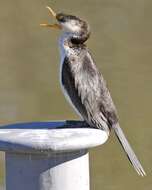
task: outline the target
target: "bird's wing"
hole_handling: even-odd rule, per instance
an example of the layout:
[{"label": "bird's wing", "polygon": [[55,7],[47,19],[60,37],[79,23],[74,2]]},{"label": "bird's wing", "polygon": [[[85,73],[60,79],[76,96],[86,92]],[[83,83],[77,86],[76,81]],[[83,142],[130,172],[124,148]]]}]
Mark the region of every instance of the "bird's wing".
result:
[{"label": "bird's wing", "polygon": [[103,129],[108,131],[108,120],[107,116],[109,117],[106,111],[109,101],[110,95],[107,89],[104,81],[102,77],[99,73],[96,67],[91,58],[90,54],[87,52],[85,55],[84,53],[82,58],[80,54],[78,58],[72,59],[65,57],[64,63],[62,69],[62,83],[65,90],[71,101],[84,119],[90,124],[99,128],[103,128]]},{"label": "bird's wing", "polygon": [[98,71],[89,53],[88,53],[79,59],[70,59],[67,57],[65,58],[62,71],[62,83],[71,101],[84,119],[90,124],[96,127],[104,129],[108,132],[111,127],[113,128],[119,140],[119,141],[127,155],[130,161],[139,175],[144,176],[146,174],[143,168],[131,147],[126,138],[122,130],[119,125],[116,110],[110,95],[103,78]]}]

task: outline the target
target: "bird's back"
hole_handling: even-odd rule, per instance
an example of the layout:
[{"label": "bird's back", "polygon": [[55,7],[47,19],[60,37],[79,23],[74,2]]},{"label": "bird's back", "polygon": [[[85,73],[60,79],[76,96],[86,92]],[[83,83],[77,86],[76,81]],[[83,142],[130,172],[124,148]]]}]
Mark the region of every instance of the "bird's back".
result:
[{"label": "bird's back", "polygon": [[73,52],[71,49],[71,54],[67,54],[64,59],[62,67],[61,77],[61,81],[64,88],[71,101],[80,114],[87,122],[95,127],[102,128],[108,130],[112,125],[118,121],[115,107],[111,98],[109,91],[106,86],[106,84],[102,76],[99,72],[90,54],[85,46],[81,47],[81,46],[77,47],[73,47]]},{"label": "bird's back", "polygon": [[127,156],[129,160],[139,175],[144,176],[146,174],[142,166],[131,147],[119,125],[116,109],[113,102],[108,89],[102,75],[99,72],[90,55],[86,49],[82,49],[81,51],[73,51],[78,53],[76,54],[72,54],[69,56],[65,56],[62,68],[62,83],[63,87],[71,102],[84,120],[91,126],[105,130],[108,134],[111,128],[113,128],[115,133]]}]

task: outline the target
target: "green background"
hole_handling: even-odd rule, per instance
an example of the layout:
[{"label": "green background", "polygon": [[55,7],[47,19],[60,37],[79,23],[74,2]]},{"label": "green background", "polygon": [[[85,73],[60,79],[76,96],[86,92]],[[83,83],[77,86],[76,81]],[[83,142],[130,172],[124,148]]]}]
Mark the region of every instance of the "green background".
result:
[{"label": "green background", "polygon": [[[137,176],[137,175],[130,165],[123,152],[113,133],[106,144],[92,150],[90,155],[91,175],[91,190],[126,190],[130,189],[147,190],[151,190],[152,186],[151,173],[151,169],[152,153],[150,152],[152,145],[152,128],[151,124],[152,112],[152,0],[77,0],[73,1],[67,0],[57,1],[37,0],[26,1],[20,0],[1,0],[0,3],[0,125],[11,123],[28,121],[62,120],[67,119],[79,119],[73,109],[69,106],[61,92],[59,82],[59,63],[58,38],[60,34],[58,31],[41,28],[39,24],[45,22],[54,23],[53,19],[49,15],[44,6],[48,5],[58,12],[70,13],[81,17],[87,20],[90,24],[92,31],[91,37],[87,43],[93,55],[97,65],[107,82],[118,111],[121,125],[134,149],[141,161],[147,173],[147,177],[143,178]],[[4,183],[4,156],[2,153],[0,157],[1,163],[0,180],[2,186]]]}]

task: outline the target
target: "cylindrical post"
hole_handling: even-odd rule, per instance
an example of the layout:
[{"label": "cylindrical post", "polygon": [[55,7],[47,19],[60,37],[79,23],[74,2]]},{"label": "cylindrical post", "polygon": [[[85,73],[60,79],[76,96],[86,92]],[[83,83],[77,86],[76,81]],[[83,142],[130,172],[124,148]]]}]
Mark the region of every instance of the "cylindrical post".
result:
[{"label": "cylindrical post", "polygon": [[[5,151],[6,171],[6,190],[75,190],[90,190],[89,177],[89,169],[88,148],[90,148],[104,143],[108,138],[107,134],[103,131],[95,129],[85,128],[74,128],[74,124],[72,128],[63,128],[66,126],[66,122],[46,122],[40,123],[36,123],[18,124],[14,125],[6,126],[0,129],[0,150]],[[33,128],[36,124],[37,128]],[[62,130],[58,128],[62,127]]]},{"label": "cylindrical post", "polygon": [[77,151],[69,153],[55,154],[36,154],[10,153],[6,153],[6,189],[9,190],[67,190],[89,190],[89,170],[88,155],[87,151],[83,150],[81,151]]}]

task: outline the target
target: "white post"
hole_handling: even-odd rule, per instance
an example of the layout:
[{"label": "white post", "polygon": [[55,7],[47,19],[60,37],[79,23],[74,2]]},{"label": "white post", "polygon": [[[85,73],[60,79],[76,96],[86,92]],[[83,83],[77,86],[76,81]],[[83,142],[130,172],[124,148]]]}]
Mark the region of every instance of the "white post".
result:
[{"label": "white post", "polygon": [[[74,128],[77,122],[69,126],[66,122],[40,122],[36,123],[31,123],[17,124],[6,126],[0,129],[0,150],[5,151],[6,161],[6,190],[75,190],[89,190],[90,186],[89,181],[89,169],[88,148],[90,148],[102,144],[107,140],[108,136],[104,131],[96,129],[84,128]],[[66,128],[67,125],[70,128]],[[59,127],[64,127],[62,129]]]}]

